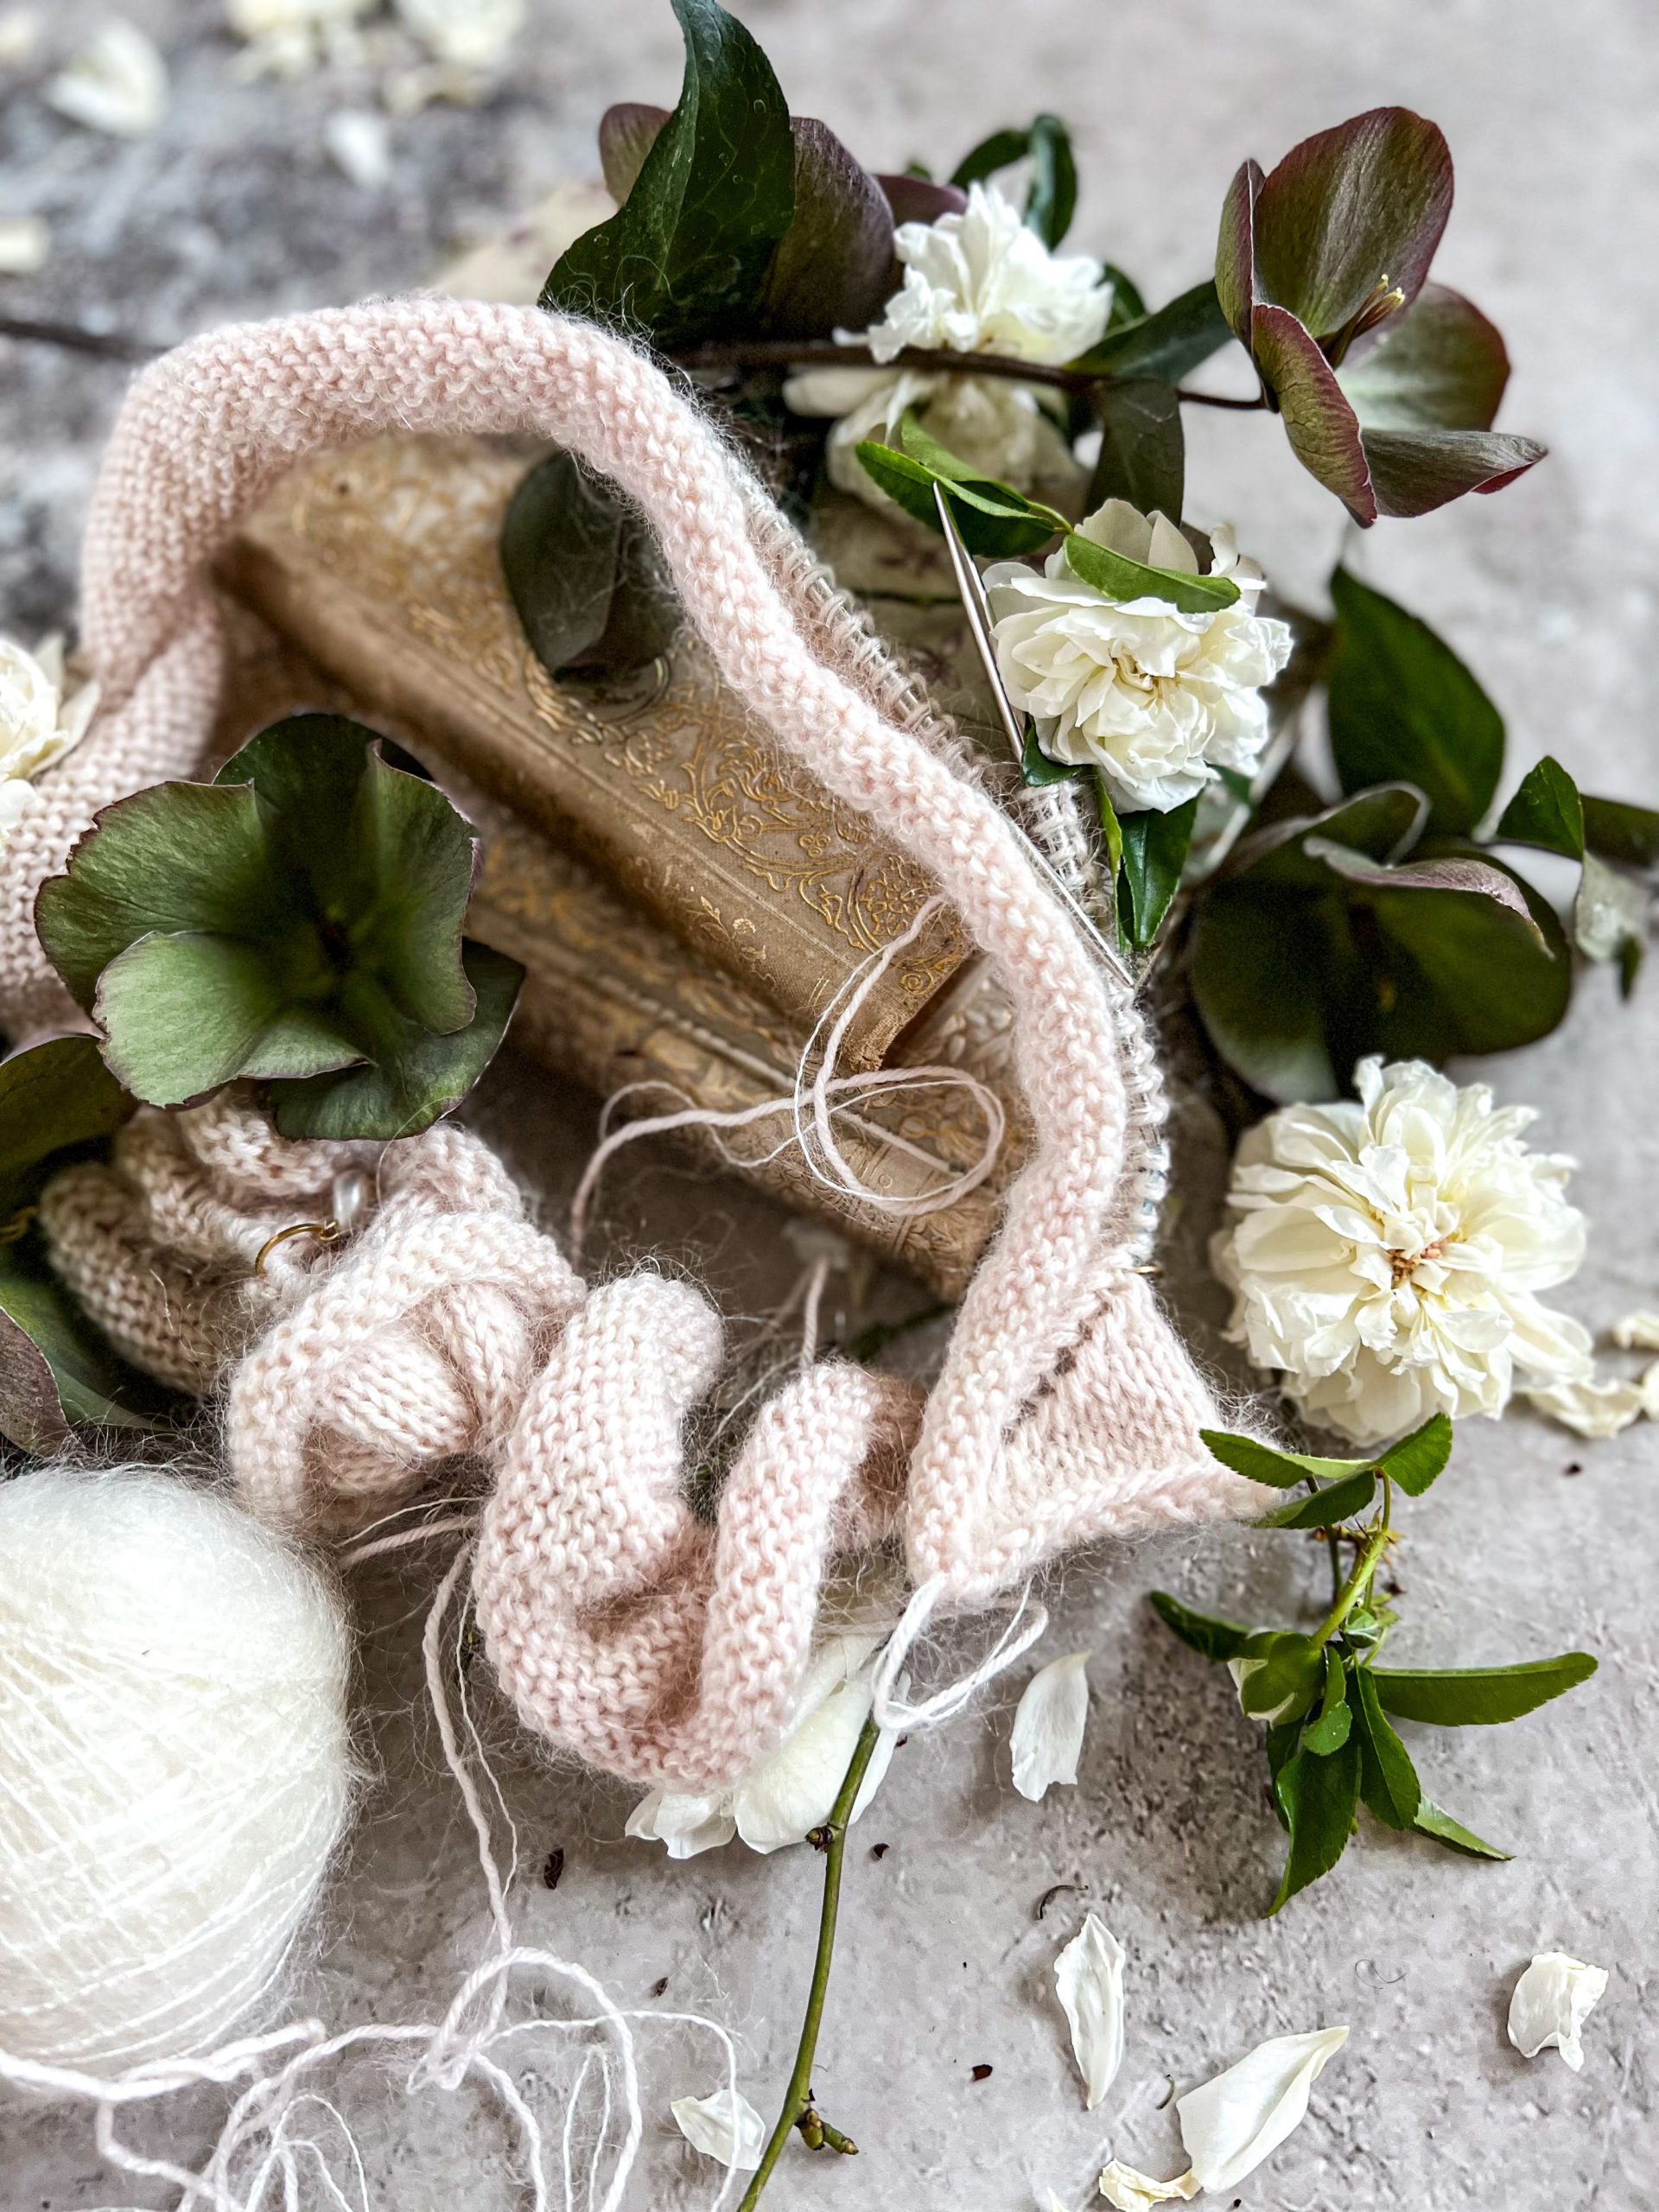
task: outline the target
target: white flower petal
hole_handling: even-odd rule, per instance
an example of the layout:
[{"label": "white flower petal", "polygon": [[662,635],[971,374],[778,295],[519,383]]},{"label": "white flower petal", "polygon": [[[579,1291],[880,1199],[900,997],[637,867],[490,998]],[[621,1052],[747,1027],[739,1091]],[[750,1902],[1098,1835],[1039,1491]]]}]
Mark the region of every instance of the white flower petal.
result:
[{"label": "white flower petal", "polygon": [[1606,1970],[1591,1967],[1564,1954],[1553,1952],[1535,1955],[1516,1985],[1509,2010],[1508,2033],[1512,2044],[1526,2057],[1533,2057],[1547,2048],[1556,2049],[1572,2070],[1580,2070],[1585,2060],[1580,2037],[1584,2021],[1605,1993],[1609,1978]]},{"label": "white flower petal", "polygon": [[1641,1350],[1659,1352],[1659,1311],[1638,1310],[1626,1315],[1615,1323],[1610,1333],[1611,1343],[1621,1350]]},{"label": "white flower petal", "polygon": [[1124,2048],[1123,1948],[1091,1910],[1078,1934],[1059,1952],[1054,1969],[1058,1997],[1070,2025],[1072,2047],[1084,2084],[1086,2107],[1092,2110],[1102,2101],[1120,2069]]},{"label": "white flower petal", "polygon": [[492,68],[500,62],[524,22],[524,0],[396,0],[397,15],[437,61],[478,71]]},{"label": "white flower petal", "polygon": [[671,2102],[671,2113],[683,2135],[696,2150],[737,2171],[749,2172],[758,2170],[768,2137],[765,2121],[740,2092],[724,2087],[703,2098],[682,2097]]},{"label": "white flower petal", "polygon": [[[871,1638],[852,1637],[836,1639],[813,1660],[798,1709],[799,1716],[779,1749],[755,1763],[733,1792],[732,1802],[739,1834],[749,1847],[764,1854],[800,1841],[830,1814],[870,1707],[874,1669],[859,1663],[869,1650]],[[851,1817],[856,1821],[874,1795],[892,1757],[893,1739],[885,1732],[873,1756]]]},{"label": "white flower petal", "polygon": [[1115,2159],[1107,2165],[1099,2177],[1099,2194],[1120,2212],[1150,2212],[1150,2209],[1164,2202],[1190,2201],[1198,2194],[1200,2184],[1192,2171],[1169,2181],[1160,2181]]},{"label": "white flower petal", "polygon": [[1534,1408],[1581,1437],[1592,1440],[1606,1439],[1619,1433],[1641,1416],[1644,1409],[1643,1391],[1639,1384],[1621,1380],[1587,1378],[1523,1390],[1521,1394]]},{"label": "white flower petal", "polygon": [[631,1812],[624,1829],[626,1835],[664,1843],[671,1859],[683,1860],[731,1841],[738,1831],[724,1799],[654,1791],[640,1801]]},{"label": "white flower petal", "polygon": [[362,190],[379,190],[389,181],[392,172],[390,130],[386,118],[377,111],[341,108],[328,116],[323,125],[323,143],[327,152],[341,172]]},{"label": "white flower petal", "polygon": [[1075,1784],[1088,1714],[1087,1652],[1077,1652],[1056,1660],[1036,1671],[1019,1700],[1011,1736],[1014,1787],[1027,1800],[1040,1801],[1052,1783]]},{"label": "white flower petal", "polygon": [[1213,2190],[1229,2188],[1244,2177],[1287,2137],[1306,2114],[1311,2087],[1332,2056],[1346,2042],[1350,2030],[1344,2025],[1309,2033],[1272,2038],[1261,2044],[1231,2069],[1178,2101],[1177,2108],[1183,2141],[1200,2188]]},{"label": "white flower petal", "polygon": [[50,232],[45,221],[35,215],[0,218],[0,276],[26,276],[36,273],[44,266],[50,251]]},{"label": "white flower petal", "polygon": [[168,86],[165,63],[153,41],[132,23],[118,16],[106,23],[48,84],[43,95],[48,103],[67,118],[108,135],[136,137],[148,134],[159,124],[167,105]]}]

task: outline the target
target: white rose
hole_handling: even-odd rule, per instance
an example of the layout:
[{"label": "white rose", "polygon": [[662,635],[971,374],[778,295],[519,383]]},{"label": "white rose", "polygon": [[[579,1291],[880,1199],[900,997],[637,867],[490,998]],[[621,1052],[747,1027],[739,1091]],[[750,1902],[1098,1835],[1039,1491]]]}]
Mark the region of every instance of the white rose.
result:
[{"label": "white rose", "polygon": [[[758,1760],[733,1788],[708,1795],[654,1791],[636,1805],[626,1825],[626,1834],[664,1843],[672,1859],[687,1859],[740,1837],[752,1849],[765,1854],[802,1840],[829,1818],[872,1702],[873,1656],[882,1637],[868,1633],[841,1633],[828,1637],[810,1662],[787,1732],[777,1749]],[[873,1796],[891,1760],[893,1739],[884,1732],[870,1760],[850,1817],[857,1821]]]},{"label": "white rose", "polygon": [[81,684],[65,696],[65,669],[60,639],[50,638],[33,654],[14,640],[0,638],[0,849],[22,817],[36,804],[31,781],[62,758],[84,736],[98,702],[96,684]]},{"label": "white rose", "polygon": [[1516,1369],[1544,1382],[1580,1379],[1591,1372],[1590,1339],[1580,1324],[1541,1305],[1536,1294],[1568,1280],[1583,1259],[1586,1222],[1562,1193],[1573,1161],[1531,1151],[1521,1140],[1533,1110],[1496,1107],[1488,1086],[1458,1087],[1425,1064],[1369,1058],[1355,1071],[1358,1100],[1279,1109],[1241,1140],[1228,1196],[1233,1219],[1211,1243],[1214,1270],[1236,1295],[1229,1333],[1259,1366],[1281,1370],[1284,1388],[1311,1421],[1368,1445],[1394,1437],[1435,1414],[1498,1415],[1510,1398]]},{"label": "white rose", "polygon": [[[1092,258],[1052,253],[995,186],[973,185],[966,210],[897,229],[893,243],[906,277],[879,321],[865,333],[836,332],[840,343],[867,346],[879,362],[892,362],[905,347],[992,353],[1050,365],[1064,364],[1098,342],[1109,317],[1113,289]],[[855,448],[863,439],[888,440],[906,411],[914,409],[931,435],[977,467],[1023,490],[1077,483],[1081,476],[1055,417],[1065,419],[1064,393],[999,379],[884,368],[802,371],[785,383],[785,400],[798,414],[837,417],[827,446],[827,471],[836,486],[881,507],[892,505],[859,465]]]},{"label": "white rose", "polygon": [[[1040,574],[1019,561],[995,564],[985,574],[1001,674],[1015,709],[1033,716],[1042,751],[1055,760],[1097,767],[1118,810],[1168,811],[1198,793],[1222,766],[1251,774],[1267,741],[1269,717],[1261,690],[1286,666],[1294,642],[1287,625],[1253,611],[1265,582],[1258,567],[1239,556],[1230,530],[1214,532],[1214,572],[1238,586],[1239,601],[1213,613],[1185,613],[1160,598],[1113,601],[1078,577],[1059,549]],[[1079,535],[1142,563],[1196,575],[1198,559],[1182,532],[1160,513],[1147,518],[1123,500],[1112,499],[1079,525]]]}]

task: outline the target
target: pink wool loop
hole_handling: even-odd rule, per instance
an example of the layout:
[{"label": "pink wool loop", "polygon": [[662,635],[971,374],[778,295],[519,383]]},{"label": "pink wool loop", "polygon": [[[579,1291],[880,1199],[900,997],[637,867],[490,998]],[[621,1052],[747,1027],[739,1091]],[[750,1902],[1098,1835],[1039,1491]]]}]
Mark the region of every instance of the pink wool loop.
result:
[{"label": "pink wool loop", "polygon": [[[1214,1465],[1197,1433],[1214,1408],[1138,1273],[1159,1096],[1137,1017],[1103,977],[1012,824],[906,707],[903,680],[848,624],[801,543],[695,404],[640,353],[587,324],[522,309],[420,298],[231,328],[195,340],[139,377],[116,429],[93,503],[84,568],[84,640],[106,702],[89,738],[40,785],[42,804],[20,824],[0,889],[0,1013],[14,1036],[67,1010],[32,931],[33,897],[99,805],[200,760],[219,681],[217,622],[207,566],[289,466],[392,428],[435,433],[535,432],[573,449],[634,497],[658,532],[685,607],[733,690],[823,782],[923,863],[1007,982],[1035,1147],[963,1308],[910,1455],[901,1527],[912,1574],[956,1605],[982,1603],[1070,1542],[1248,1509],[1249,1489]],[[387,1201],[358,1249],[308,1287],[245,1361],[232,1386],[232,1453],[249,1497],[279,1516],[354,1522],[448,1449],[480,1450],[500,1463],[503,1485],[493,1523],[506,1565],[480,1554],[478,1587],[492,1593],[487,1629],[523,1708],[595,1745],[566,1694],[571,1670],[628,1706],[603,1756],[635,1770],[709,1771],[745,1732],[713,1717],[739,1681],[774,1716],[786,1707],[800,1618],[837,1527],[785,1503],[777,1540],[804,1549],[782,1582],[795,1627],[743,1610],[723,1576],[751,1573],[745,1518],[794,1495],[790,1454],[830,1449],[836,1496],[853,1494],[889,1414],[816,1369],[766,1409],[727,1492],[712,1560],[689,1547],[671,1605],[643,1591],[620,1603],[639,1647],[622,1672],[610,1636],[569,1607],[531,1630],[518,1616],[528,1591],[558,1611],[550,1577],[613,1459],[576,1412],[550,1406],[548,1375],[599,1391],[601,1368],[580,1363],[588,1309],[569,1265],[495,1194],[461,1204],[452,1182],[474,1170],[423,1138],[387,1152]],[[565,1471],[521,1527],[509,1493],[546,1477],[531,1428]],[[664,1732],[667,1710],[702,1716],[677,1751]],[[662,1712],[632,1704],[639,1683],[655,1682]],[[679,1370],[659,1334],[664,1377]]]}]

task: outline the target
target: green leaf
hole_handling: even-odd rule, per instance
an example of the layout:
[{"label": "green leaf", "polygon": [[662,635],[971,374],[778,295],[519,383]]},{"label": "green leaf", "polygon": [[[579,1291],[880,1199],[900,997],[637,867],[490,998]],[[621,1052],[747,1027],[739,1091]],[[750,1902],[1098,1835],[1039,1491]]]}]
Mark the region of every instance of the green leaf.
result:
[{"label": "green leaf", "polygon": [[0,1230],[22,1209],[32,1205],[49,1176],[67,1161],[98,1147],[127,1117],[132,1105],[103,1062],[94,1038],[79,1034],[49,1038],[0,1059]]},{"label": "green leaf", "polygon": [[1659,812],[1627,802],[1609,800],[1584,794],[1582,799],[1586,846],[1605,859],[1636,868],[1650,868],[1659,865]]},{"label": "green leaf", "polygon": [[957,166],[949,181],[962,191],[975,182],[980,182],[1025,157],[1029,149],[1031,131],[1010,127],[995,131],[978,143]]},{"label": "green leaf", "polygon": [[1059,518],[997,480],[977,477],[906,416],[899,429],[899,436],[914,452],[867,441],[856,446],[857,456],[867,473],[906,513],[936,532],[942,531],[933,493],[936,483],[944,488],[963,543],[970,553],[993,558],[1019,557],[1040,550],[1054,535]]},{"label": "green leaf", "polygon": [[1575,1650],[1548,1659],[1503,1667],[1461,1669],[1369,1669],[1381,1707],[1398,1717],[1443,1726],[1501,1725],[1521,1717],[1587,1680],[1598,1669],[1594,1656]]},{"label": "green leaf", "polygon": [[1039,787],[1071,780],[1090,772],[1087,768],[1051,760],[1041,749],[1034,726],[1027,723],[1020,766],[1021,781],[1029,787]]},{"label": "green leaf", "polygon": [[1058,247],[1071,227],[1077,199],[1077,175],[1070,134],[1063,122],[1052,113],[1042,113],[1034,119],[1028,137],[1033,171],[1025,210],[1025,221],[1051,251]]},{"label": "green leaf", "polygon": [[1398,289],[1408,304],[1423,283],[1451,210],[1453,168],[1445,137],[1434,124],[1401,107],[1380,107],[1303,140],[1266,176],[1254,197],[1254,293],[1288,309],[1319,340],[1336,338],[1389,285]]},{"label": "green leaf", "polygon": [[1363,1802],[1376,1816],[1398,1831],[1410,1828],[1415,1821],[1422,1793],[1409,1755],[1382,1710],[1371,1670],[1362,1665],[1351,1669],[1348,1698],[1354,1713],[1361,1764],[1360,1790]]},{"label": "green leaf", "polygon": [[1481,1839],[1424,1796],[1420,1798],[1413,1825],[1416,1830],[1466,1854],[1497,1861],[1508,1861],[1512,1855]]},{"label": "green leaf", "polygon": [[1460,1052],[1488,1052],[1533,1041],[1559,1024],[1571,994],[1571,969],[1558,917],[1524,881],[1511,878],[1527,910],[1526,919],[1478,888],[1425,887],[1419,872],[1357,881],[1350,855],[1364,852],[1379,860],[1411,836],[1422,802],[1406,786],[1382,787],[1358,795],[1320,817],[1277,824],[1239,849],[1230,871],[1209,887],[1195,910],[1190,967],[1194,1001],[1211,1041],[1245,1080],[1272,1099],[1308,1101],[1340,1096],[1359,1058],[1376,1052],[1387,1059],[1423,1058],[1437,1065]]},{"label": "green leaf", "polygon": [[1123,852],[1123,835],[1122,823],[1115,807],[1105,777],[1096,770],[1094,773],[1095,792],[1098,817],[1105,845],[1109,880],[1116,887],[1119,881]]},{"label": "green leaf", "polygon": [[1217,351],[1231,335],[1212,281],[1205,280],[1152,314],[1113,329],[1070,366],[1100,377],[1128,380],[1150,379],[1175,385]]},{"label": "green leaf", "polygon": [[1157,381],[1139,379],[1101,384],[1093,394],[1101,421],[1101,448],[1084,504],[1090,513],[1110,498],[1122,498],[1146,515],[1160,511],[1173,521],[1179,522],[1184,498],[1185,445],[1179,396],[1172,385]]},{"label": "green leaf", "polygon": [[779,242],[794,214],[795,151],[787,107],[775,75],[753,35],[714,0],[672,0],[685,40],[685,70],[679,101],[646,152],[626,203],[617,214],[577,239],[556,264],[541,296],[541,306],[646,332],[657,346],[668,350],[736,327],[751,317]]},{"label": "green leaf", "polygon": [[1238,1686],[1241,1708],[1251,1717],[1266,1719],[1276,1724],[1304,1714],[1319,1694],[1325,1671],[1323,1650],[1315,1647],[1310,1637],[1291,1630],[1255,1631],[1247,1640],[1243,1656],[1249,1662]]},{"label": "green leaf", "polygon": [[1187,613],[1211,613],[1237,602],[1238,588],[1230,577],[1197,575],[1159,568],[1135,561],[1075,531],[1065,539],[1066,563],[1080,579],[1114,601],[1127,602],[1143,598],[1156,598]]},{"label": "green leaf", "polygon": [[1102,275],[1113,287],[1113,296],[1108,330],[1115,331],[1147,320],[1147,310],[1139,288],[1120,266],[1108,263],[1102,265]]},{"label": "green leaf", "polygon": [[1509,378],[1509,360],[1502,337],[1488,319],[1461,295],[1433,284],[1426,286],[1412,307],[1385,321],[1370,349],[1349,360],[1338,374],[1340,386],[1364,429],[1402,431],[1490,429]]},{"label": "green leaf", "polygon": [[650,531],[641,517],[613,486],[585,471],[571,454],[552,453],[526,474],[508,504],[499,539],[503,575],[532,651],[549,673],[621,671],[646,665],[668,646],[681,619]]},{"label": "green leaf", "polygon": [[1349,1741],[1354,1716],[1347,1700],[1347,1671],[1339,1653],[1326,1647],[1325,1685],[1319,1713],[1306,1728],[1301,1741],[1306,1750],[1316,1756],[1327,1756],[1341,1748]]},{"label": "green leaf", "polygon": [[1294,1489],[1308,1478],[1318,1479],[1344,1478],[1374,1467],[1376,1460],[1326,1459],[1287,1452],[1259,1443],[1253,1439],[1205,1428],[1198,1433],[1212,1456],[1232,1471],[1253,1481],[1279,1489]]},{"label": "green leaf", "polygon": [[1252,1632],[1243,1625],[1193,1611],[1167,1592],[1153,1592],[1149,1602],[1167,1627],[1194,1650],[1212,1662],[1221,1662],[1243,1654]]},{"label": "green leaf", "polygon": [[268,1080],[283,1133],[386,1138],[422,1128],[464,1095],[500,1039],[520,970],[463,944],[461,932],[477,856],[472,830],[430,781],[383,758],[372,732],[338,716],[296,715],[257,735],[224,766],[215,785],[164,784],[105,811],[41,898],[41,939],[73,988],[87,987],[111,1065],[138,1096],[167,1106],[200,1096],[238,1076]]},{"label": "green leaf", "polygon": [[1360,1764],[1357,1746],[1351,1738],[1324,1757],[1299,1750],[1282,1768],[1275,1781],[1275,1796],[1284,1815],[1291,1839],[1287,1859],[1269,1914],[1277,1914],[1290,1899],[1336,1866],[1352,1833],[1358,1796]]},{"label": "green leaf", "polygon": [[1376,1476],[1368,1467],[1306,1497],[1296,1500],[1265,1516],[1262,1525],[1291,1529],[1327,1529],[1354,1518],[1369,1509],[1376,1489]]},{"label": "green leaf", "polygon": [[1529,770],[1502,814],[1494,834],[1498,840],[1553,852],[1571,859],[1582,860],[1586,842],[1585,809],[1573,780],[1553,757],[1545,755]]},{"label": "green leaf", "polygon": [[1382,1471],[1408,1496],[1415,1497],[1426,1492],[1448,1464],[1453,1443],[1453,1427],[1449,1416],[1438,1413],[1386,1452],[1380,1464]]},{"label": "green leaf", "polygon": [[1532,933],[1541,949],[1548,953],[1551,944],[1536,918],[1517,878],[1503,868],[1469,853],[1457,853],[1394,865],[1376,861],[1334,841],[1312,836],[1306,839],[1303,849],[1349,882],[1387,891],[1411,890],[1445,891],[1475,894],[1490,899],[1517,918]]},{"label": "green leaf", "polygon": [[1503,766],[1504,727],[1498,711],[1465,663],[1420,619],[1340,568],[1331,581],[1338,617],[1330,688],[1330,728],[1338,773],[1345,791],[1352,792],[1385,780],[1405,779],[1417,785],[1429,799],[1428,831],[1434,836],[1472,833],[1490,807]]},{"label": "green leaf", "polygon": [[1127,933],[1132,944],[1143,948],[1152,944],[1178,891],[1192,840],[1199,798],[1195,797],[1166,813],[1149,810],[1120,816],[1121,880],[1128,893]]}]

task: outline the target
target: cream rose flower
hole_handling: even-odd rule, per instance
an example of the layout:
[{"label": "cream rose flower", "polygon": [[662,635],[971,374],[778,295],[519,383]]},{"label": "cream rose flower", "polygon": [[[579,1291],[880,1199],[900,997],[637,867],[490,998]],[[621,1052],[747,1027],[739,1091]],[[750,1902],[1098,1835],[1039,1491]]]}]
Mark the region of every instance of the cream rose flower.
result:
[{"label": "cream rose flower", "polygon": [[32,781],[77,745],[88,727],[98,702],[98,686],[87,683],[67,690],[62,642],[53,637],[32,654],[15,640],[0,638],[0,851],[17,823],[36,802]]},{"label": "cream rose flower", "polygon": [[1498,1415],[1510,1398],[1516,1370],[1543,1382],[1580,1379],[1592,1370],[1589,1335],[1579,1323],[1541,1305],[1537,1294],[1569,1279],[1584,1255],[1585,1218],[1563,1196],[1572,1160],[1529,1150],[1520,1137],[1535,1116],[1529,1108],[1497,1108],[1488,1086],[1458,1087],[1425,1064],[1369,1058],[1356,1069],[1357,1101],[1281,1109],[1240,1142],[1228,1197],[1233,1219],[1211,1243],[1214,1270],[1236,1297],[1229,1333],[1259,1366],[1280,1370],[1285,1389],[1311,1421],[1368,1445],[1395,1437],[1434,1414]]},{"label": "cream rose flower", "polygon": [[[756,1762],[733,1788],[709,1795],[653,1791],[635,1807],[625,1827],[627,1835],[663,1842],[672,1859],[687,1859],[740,1837],[751,1849],[765,1854],[800,1840],[829,1817],[872,1702],[873,1658],[882,1636],[847,1631],[827,1637],[810,1662],[787,1732],[776,1749]],[[893,1739],[884,1732],[869,1762],[851,1817],[856,1821],[874,1796],[890,1763]]]},{"label": "cream rose flower", "polygon": [[[1211,613],[1187,613],[1155,597],[1113,601],[1077,576],[1059,549],[1039,573],[1020,561],[996,563],[985,572],[1000,672],[1014,707],[1033,716],[1042,751],[1055,760],[1097,767],[1118,810],[1168,811],[1201,791],[1221,766],[1253,773],[1267,741],[1269,718],[1262,690],[1284,669],[1294,642],[1287,625],[1254,612],[1265,580],[1256,565],[1239,556],[1230,530],[1216,530],[1212,573],[1232,579],[1241,594],[1236,603]],[[1159,512],[1147,518],[1125,501],[1112,499],[1079,525],[1079,535],[1142,563],[1196,575],[1198,559],[1182,531]]]},{"label": "cream rose flower", "polygon": [[[880,321],[863,333],[837,331],[839,342],[867,346],[879,362],[892,362],[904,348],[989,353],[1052,365],[1065,363],[1098,342],[1109,317],[1113,289],[1094,259],[1052,253],[996,187],[976,183],[965,210],[896,230],[893,246],[906,274]],[[785,383],[785,399],[799,414],[837,417],[826,448],[828,474],[837,487],[883,507],[892,505],[861,468],[855,450],[861,440],[889,436],[906,410],[914,409],[931,435],[977,468],[1024,489],[1075,486],[1082,477],[1056,419],[1065,415],[1063,393],[1001,379],[849,367],[802,372]]]}]

